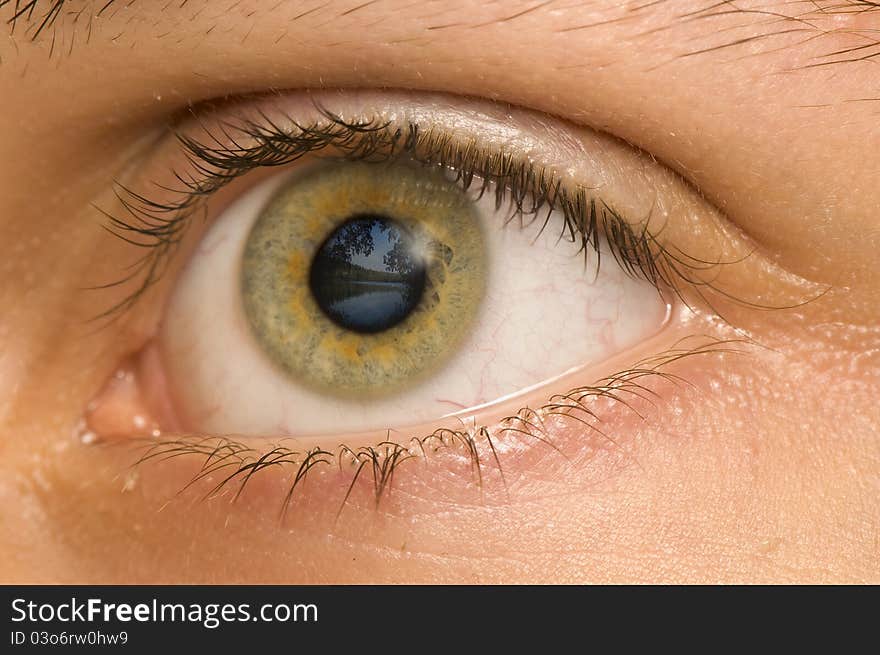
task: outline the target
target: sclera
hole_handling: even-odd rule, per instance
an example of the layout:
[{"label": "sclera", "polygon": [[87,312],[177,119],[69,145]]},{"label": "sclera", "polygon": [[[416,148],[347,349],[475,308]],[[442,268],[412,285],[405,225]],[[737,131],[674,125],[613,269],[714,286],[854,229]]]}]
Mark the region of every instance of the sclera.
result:
[{"label": "sclera", "polygon": [[298,383],[274,364],[257,341],[243,310],[239,283],[242,257],[250,229],[270,199],[298,170],[268,178],[239,197],[215,221],[189,261],[172,294],[158,340],[171,396],[180,424],[188,430],[210,434],[236,434],[262,436],[309,436],[401,428],[464,412],[535,389],[577,369],[596,364],[636,344],[659,330],[667,314],[667,305],[652,285],[627,275],[601,243],[604,262],[597,272],[576,244],[564,238],[564,220],[558,212],[551,212],[545,229],[543,220],[509,221],[509,208],[496,209],[493,193],[475,202],[485,237],[487,280],[484,301],[474,314],[473,326],[445,365],[397,393],[383,397],[339,398]]}]

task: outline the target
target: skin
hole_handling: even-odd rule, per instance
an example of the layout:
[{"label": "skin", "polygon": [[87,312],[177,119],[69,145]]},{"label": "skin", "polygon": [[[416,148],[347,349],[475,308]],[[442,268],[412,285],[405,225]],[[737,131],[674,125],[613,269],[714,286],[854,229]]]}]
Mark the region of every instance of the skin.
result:
[{"label": "skin", "polygon": [[[31,41],[40,11],[0,38],[0,303],[0,498],[0,580],[7,582],[879,582],[880,568],[880,263],[878,82],[871,58],[845,62],[877,52],[878,11],[829,14],[840,2],[742,2],[726,13],[702,0],[645,4],[643,9],[617,2],[377,2],[352,11],[356,3],[309,4],[245,1],[228,10],[200,1],[161,10],[158,3],[136,3],[94,16],[88,43],[86,21],[100,3],[87,3],[77,26],[68,15]],[[739,355],[686,358],[672,369],[690,385],[655,382],[656,402],[640,404],[645,420],[620,407],[608,407],[605,423],[618,438],[612,447],[573,423],[559,427],[561,443],[576,446],[569,461],[534,447],[509,460],[506,495],[492,466],[482,497],[473,484],[453,485],[464,473],[450,455],[401,475],[399,494],[375,510],[367,488],[358,487],[339,522],[332,520],[343,479],[328,472],[315,477],[283,526],[270,496],[282,482],[269,477],[237,502],[181,498],[159,511],[192,474],[192,465],[155,466],[126,478],[126,448],[86,447],[71,435],[86,406],[129,353],[136,352],[159,317],[173,281],[164,282],[133,316],[98,331],[87,322],[108,300],[81,289],[116,277],[132,253],[103,233],[93,203],[111,197],[112,182],[148,156],[171,117],[192,102],[253,92],[324,87],[419,89],[503,100],[609,133],[646,151],[694,185],[774,267],[731,269],[729,283],[747,297],[777,300],[796,278],[812,302],[776,312],[730,303],[724,317],[762,344]],[[615,372],[693,332],[735,337],[703,307],[662,338],[585,375],[584,383]]]}]

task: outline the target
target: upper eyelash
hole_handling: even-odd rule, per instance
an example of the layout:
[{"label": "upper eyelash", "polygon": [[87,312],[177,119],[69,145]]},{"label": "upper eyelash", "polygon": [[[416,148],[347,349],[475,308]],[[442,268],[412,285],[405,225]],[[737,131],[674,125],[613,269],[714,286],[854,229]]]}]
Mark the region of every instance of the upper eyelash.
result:
[{"label": "upper eyelash", "polygon": [[159,280],[194,215],[204,204],[204,200],[233,180],[259,167],[287,165],[305,156],[331,148],[343,159],[379,162],[406,155],[427,166],[437,166],[449,171],[466,190],[475,190],[477,197],[493,192],[497,210],[507,203],[512,207],[508,221],[530,217],[534,220],[545,210],[544,229],[554,209],[563,215],[562,237],[579,242],[586,259],[590,250],[596,255],[595,264],[597,271],[601,262],[600,244],[604,238],[615,261],[629,274],[646,280],[658,288],[670,288],[680,297],[675,280],[693,283],[682,268],[691,270],[717,264],[692,258],[682,253],[673,254],[655,240],[646,227],[636,231],[614,209],[582,185],[570,190],[553,170],[517,159],[513,153],[480,148],[472,141],[461,145],[451,134],[421,129],[417,123],[394,124],[374,117],[350,122],[316,104],[321,118],[305,126],[290,120],[293,129],[284,129],[264,113],[261,122],[246,119],[237,124],[223,123],[220,128],[225,142],[206,129],[207,142],[180,134],[176,135],[193,170],[187,174],[175,172],[180,188],[159,187],[177,198],[169,202],[151,199],[119,184],[115,193],[123,208],[124,218],[99,209],[109,219],[105,228],[120,239],[147,250],[123,278],[97,288],[115,287],[141,277],[135,290],[95,318],[112,317],[132,307],[140,296]]}]

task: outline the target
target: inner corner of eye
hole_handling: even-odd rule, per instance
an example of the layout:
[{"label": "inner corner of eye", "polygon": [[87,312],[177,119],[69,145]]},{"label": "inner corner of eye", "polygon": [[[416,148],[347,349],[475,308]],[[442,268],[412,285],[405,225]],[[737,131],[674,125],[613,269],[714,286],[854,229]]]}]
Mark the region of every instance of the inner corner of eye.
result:
[{"label": "inner corner of eye", "polygon": [[424,423],[510,397],[625,350],[659,330],[667,308],[654,287],[630,276],[609,256],[598,267],[585,266],[579,239],[563,238],[568,228],[560,212],[515,220],[491,197],[478,198],[439,169],[405,162],[374,163],[335,161],[315,164],[266,180],[240,196],[219,216],[203,239],[212,246],[196,249],[173,290],[155,343],[140,370],[142,385],[162,386],[145,392],[160,431],[163,419],[183,430],[205,434],[315,436],[388,429]]}]

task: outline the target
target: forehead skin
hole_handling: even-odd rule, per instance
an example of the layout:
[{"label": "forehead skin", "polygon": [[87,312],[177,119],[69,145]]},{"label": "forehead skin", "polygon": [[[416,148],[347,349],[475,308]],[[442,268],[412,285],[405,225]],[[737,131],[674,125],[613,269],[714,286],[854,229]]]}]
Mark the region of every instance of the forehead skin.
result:
[{"label": "forehead skin", "polygon": [[[843,0],[496,1],[230,0],[79,2],[22,2],[0,0],[0,18],[10,23],[0,42],[0,247],[13,253],[1,265],[0,304],[17,309],[0,316],[0,428],[4,455],[0,486],[5,500],[0,543],[14,544],[15,553],[0,563],[4,580],[27,574],[45,580],[82,575],[119,582],[153,581],[160,568],[166,580],[287,580],[293,570],[314,573],[312,581],[369,580],[370,571],[389,571],[407,581],[552,580],[876,580],[878,567],[878,405],[880,284],[877,171],[880,167],[880,82],[875,63],[880,16],[872,3]],[[130,528],[132,511],[113,504],[119,484],[84,480],[91,470],[59,471],[54,449],[89,395],[79,387],[100,383],[116,366],[124,344],[71,347],[84,371],[49,367],[64,382],[34,380],[37,363],[54,362],[58,325],[78,310],[69,282],[47,274],[60,263],[66,271],[98,266],[91,241],[75,232],[77,216],[133,158],[165,134],[168,118],[201,101],[275,89],[382,86],[487,96],[550,113],[627,139],[683,175],[786,269],[835,289],[808,319],[786,356],[721,375],[723,400],[695,405],[644,437],[643,466],[601,487],[513,507],[499,518],[470,506],[443,522],[430,516],[414,520],[408,560],[390,538],[373,548],[279,533],[273,521],[237,531],[207,509]],[[168,544],[199,543],[209,570],[201,579]],[[204,537],[213,529],[243,544],[242,554]],[[460,534],[481,547],[475,555],[455,556]],[[325,549],[324,569],[308,558]],[[147,517],[153,505],[131,501]],[[131,548],[120,556],[113,544]]]}]

